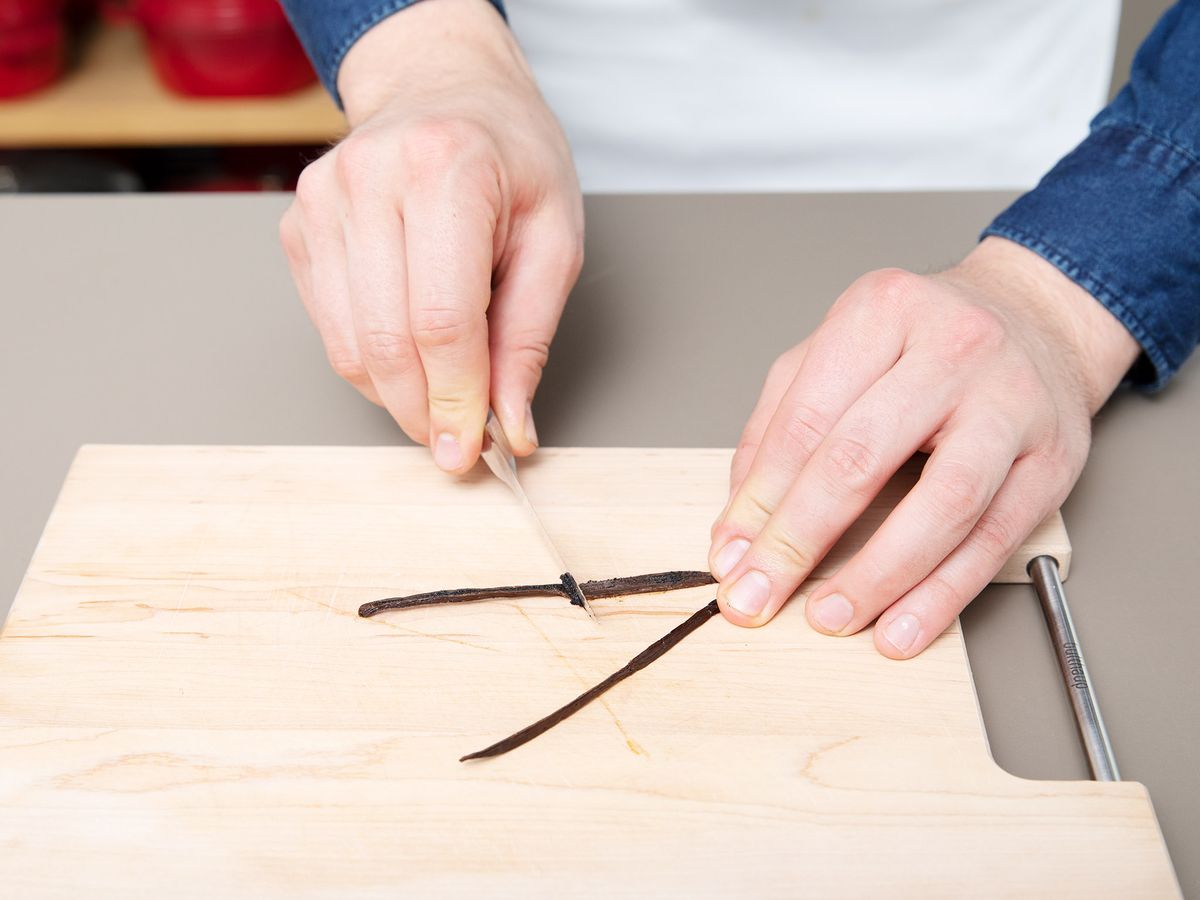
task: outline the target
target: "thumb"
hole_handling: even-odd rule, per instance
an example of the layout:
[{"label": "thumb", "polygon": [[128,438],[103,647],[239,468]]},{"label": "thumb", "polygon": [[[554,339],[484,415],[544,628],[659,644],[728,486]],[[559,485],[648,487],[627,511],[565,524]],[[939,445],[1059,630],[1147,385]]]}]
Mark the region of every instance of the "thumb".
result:
[{"label": "thumb", "polygon": [[530,407],[568,294],[578,276],[583,260],[582,226],[574,214],[546,210],[528,221],[512,251],[511,258],[494,290],[489,315],[489,333],[491,372],[491,400],[516,455],[527,456],[539,445]]}]

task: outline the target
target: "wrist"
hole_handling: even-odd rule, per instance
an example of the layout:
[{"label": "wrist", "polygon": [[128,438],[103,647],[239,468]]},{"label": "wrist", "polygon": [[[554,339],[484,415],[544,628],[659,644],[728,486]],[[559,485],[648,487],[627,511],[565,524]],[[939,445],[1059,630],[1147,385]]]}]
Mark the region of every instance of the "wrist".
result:
[{"label": "wrist", "polygon": [[1141,348],[1126,328],[1099,301],[1038,254],[1018,244],[999,237],[986,237],[960,264],[943,274],[956,283],[967,283],[982,290],[991,303],[1017,321],[1027,337],[1040,339],[1042,352],[1060,356],[1078,382],[1089,416],[1098,411],[1137,359]]},{"label": "wrist", "polygon": [[398,95],[418,95],[423,91],[434,90],[478,70],[514,70],[529,75],[529,71],[506,23],[489,0],[424,0],[403,9],[379,22],[354,43],[343,59],[336,79],[349,124],[353,127],[367,119]]}]

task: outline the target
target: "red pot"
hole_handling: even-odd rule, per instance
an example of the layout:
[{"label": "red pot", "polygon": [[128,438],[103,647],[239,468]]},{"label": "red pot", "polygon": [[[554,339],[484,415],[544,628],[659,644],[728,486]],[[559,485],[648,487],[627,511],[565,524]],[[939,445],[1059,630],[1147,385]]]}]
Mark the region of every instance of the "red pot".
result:
[{"label": "red pot", "polygon": [[191,96],[236,96],[275,95],[289,92],[314,82],[316,77],[277,0],[132,0],[127,9],[141,25],[148,40],[151,57],[159,77],[173,90]]},{"label": "red pot", "polygon": [[32,92],[55,81],[63,70],[65,59],[64,27],[61,18],[61,0],[0,0],[0,97],[14,97]]},{"label": "red pot", "polygon": [[0,30],[4,30],[13,25],[23,25],[35,22],[51,20],[58,18],[62,10],[63,4],[62,0],[0,0]]}]

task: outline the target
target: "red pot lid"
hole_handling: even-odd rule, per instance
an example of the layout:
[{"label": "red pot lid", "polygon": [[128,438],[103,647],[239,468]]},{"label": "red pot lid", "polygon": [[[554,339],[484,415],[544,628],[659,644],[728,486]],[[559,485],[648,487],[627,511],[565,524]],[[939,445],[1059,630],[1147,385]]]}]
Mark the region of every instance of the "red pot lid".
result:
[{"label": "red pot lid", "polygon": [[9,57],[57,53],[63,44],[64,32],[62,23],[57,18],[44,21],[37,22],[17,28],[0,28],[0,56]]},{"label": "red pot lid", "polygon": [[151,27],[192,30],[221,30],[286,25],[288,20],[277,0],[130,0],[130,5],[135,16]]},{"label": "red pot lid", "polygon": [[61,14],[63,5],[62,0],[0,0],[0,27],[25,25],[36,22],[42,22],[55,19]]}]

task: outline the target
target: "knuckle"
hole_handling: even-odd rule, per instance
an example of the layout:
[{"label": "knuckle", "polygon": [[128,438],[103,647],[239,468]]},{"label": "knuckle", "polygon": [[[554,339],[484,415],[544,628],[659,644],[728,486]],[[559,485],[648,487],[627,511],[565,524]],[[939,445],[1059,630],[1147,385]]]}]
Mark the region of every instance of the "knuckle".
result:
[{"label": "knuckle", "polygon": [[294,206],[300,214],[319,217],[324,214],[328,205],[329,190],[322,159],[310,164],[301,172],[296,185]]},{"label": "knuckle", "polygon": [[293,205],[280,219],[278,232],[280,243],[289,261],[294,265],[302,263],[305,257],[304,248],[304,243]]},{"label": "knuckle", "polygon": [[[1085,457],[1072,457],[1064,451],[1060,451],[1060,455],[1035,454],[1025,459],[1026,490],[1025,495],[1030,507],[1040,510],[1042,516],[1059,507],[1069,494],[1083,468]],[[1018,533],[1018,540],[1024,537],[1025,533]],[[1029,528],[1034,527],[1031,521]]]},{"label": "knuckle", "polygon": [[[1064,440],[1059,458],[1055,462],[1055,472],[1058,484],[1066,483],[1071,487],[1082,473],[1090,451],[1091,439],[1090,427],[1085,426],[1081,434],[1074,434]],[[1062,478],[1062,473],[1066,473],[1066,478]]]},{"label": "knuckle", "polygon": [[993,509],[984,513],[974,526],[973,541],[977,548],[998,565],[1003,563],[1012,553],[1019,542],[1021,535],[1010,514]]},{"label": "knuckle", "polygon": [[806,459],[812,455],[824,440],[827,433],[826,419],[811,407],[802,404],[798,406],[782,422],[783,438],[788,455]]},{"label": "knuckle", "polygon": [[489,141],[486,131],[481,127],[471,122],[459,119],[428,119],[413,124],[406,132],[401,147],[403,171],[412,178],[419,180],[441,177],[463,162],[480,158],[486,151]]},{"label": "knuckle", "polygon": [[729,520],[740,524],[744,530],[757,531],[759,527],[770,519],[774,511],[771,505],[757,493],[757,485],[747,482],[738,493],[730,512]]},{"label": "knuckle", "polygon": [[866,493],[882,479],[883,470],[881,458],[870,445],[868,441],[849,435],[842,435],[832,440],[824,457],[825,477],[835,492],[848,492],[852,494]]},{"label": "knuckle", "polygon": [[550,346],[548,339],[541,334],[529,332],[516,334],[512,339],[510,347],[517,365],[521,367],[526,375],[539,378],[549,360]]},{"label": "knuckle", "polygon": [[999,454],[1024,446],[1025,441],[1023,436],[1026,429],[1026,417],[1008,412],[1004,407],[988,404],[979,411],[974,422],[974,432],[982,440],[986,440],[989,452]]},{"label": "knuckle", "polygon": [[348,348],[330,348],[327,352],[327,358],[332,369],[339,377],[352,384],[361,384],[369,381],[369,374],[367,368],[359,354]]},{"label": "knuckle", "polygon": [[793,575],[799,574],[806,575],[814,569],[817,562],[817,555],[811,547],[804,542],[789,528],[777,523],[765,535],[767,539],[764,543],[764,554],[776,561],[781,569]]},{"label": "knuckle", "polygon": [[477,411],[478,407],[478,399],[467,391],[456,391],[451,388],[445,389],[431,387],[427,396],[429,406],[444,418],[458,420],[465,419]]},{"label": "knuckle", "polygon": [[585,237],[582,225],[574,229],[568,256],[570,263],[569,277],[572,282],[578,277],[585,261]]},{"label": "knuckle", "polygon": [[856,285],[860,289],[855,293],[860,293],[870,301],[868,306],[871,315],[890,314],[898,314],[907,310],[919,294],[924,284],[924,279],[920,276],[900,268],[886,268],[864,275]]},{"label": "knuckle", "polygon": [[736,469],[740,466],[747,467],[757,454],[761,444],[759,440],[755,438],[743,438],[739,442],[735,449],[731,464],[731,468]]},{"label": "knuckle", "polygon": [[373,328],[363,333],[360,343],[362,358],[367,369],[386,377],[402,376],[412,370],[419,363],[407,335],[397,329]]},{"label": "knuckle", "polygon": [[345,138],[332,155],[334,160],[334,170],[338,183],[347,194],[357,193],[364,189],[373,189],[378,183],[376,174],[384,165],[384,149],[379,138],[367,132],[356,132]]},{"label": "knuckle", "polygon": [[453,306],[432,306],[414,310],[412,317],[413,338],[419,348],[427,350],[442,349],[463,342],[471,333],[477,322],[463,309]]},{"label": "knuckle", "polygon": [[804,344],[797,344],[787,350],[774,360],[768,371],[767,381],[780,380],[791,381],[795,374],[803,357]]},{"label": "knuckle", "polygon": [[584,260],[584,242],[582,229],[565,227],[555,232],[557,236],[552,238],[553,246],[549,248],[553,258],[559,261],[564,286],[564,290],[569,289],[577,278],[582,268]]},{"label": "knuckle", "polygon": [[557,201],[553,201],[553,205],[540,214],[536,235],[530,234],[536,239],[547,256],[563,260],[567,263],[582,262],[584,254],[584,227],[582,217],[574,212],[563,208]]},{"label": "knuckle", "polygon": [[1046,449],[1042,455],[1050,476],[1061,482],[1065,474],[1073,479],[1080,473],[1089,451],[1092,438],[1090,420],[1086,420],[1079,424],[1069,426],[1062,423],[1057,423],[1056,433],[1046,443]]},{"label": "knuckle", "polygon": [[965,606],[966,598],[962,597],[962,592],[943,576],[934,572],[925,581],[922,586],[923,591],[928,595],[932,606],[946,613],[955,614]]},{"label": "knuckle", "polygon": [[998,314],[982,307],[972,305],[959,308],[946,324],[943,343],[943,356],[952,363],[959,363],[995,349],[1002,343],[1005,335],[1004,323]]},{"label": "knuckle", "polygon": [[1040,484],[1048,482],[1050,478],[1056,477],[1060,478],[1072,468],[1073,461],[1072,442],[1048,428],[1046,433],[1038,448],[1029,458],[1031,476],[1035,476]]},{"label": "knuckle", "polygon": [[934,513],[939,519],[959,526],[971,524],[979,518],[987,498],[986,481],[969,466],[959,463],[948,463],[942,465],[933,477],[929,486],[929,494]]}]

